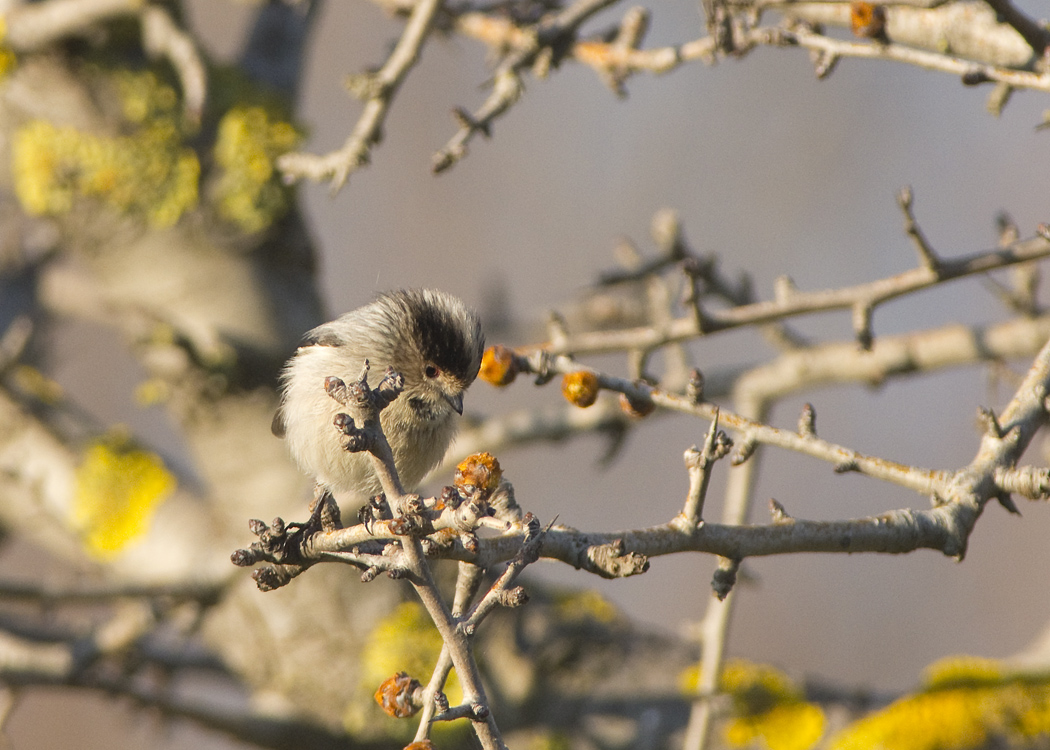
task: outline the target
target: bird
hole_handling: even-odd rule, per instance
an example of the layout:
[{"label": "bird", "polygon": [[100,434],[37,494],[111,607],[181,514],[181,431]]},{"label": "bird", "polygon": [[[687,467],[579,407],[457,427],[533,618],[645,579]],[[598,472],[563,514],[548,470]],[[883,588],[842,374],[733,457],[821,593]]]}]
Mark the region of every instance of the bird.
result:
[{"label": "bird", "polygon": [[273,434],[284,438],[296,463],[322,487],[335,495],[347,493],[360,498],[377,494],[382,490],[368,454],[344,451],[343,438],[333,421],[343,408],[326,393],[325,381],[331,375],[349,383],[359,378],[366,359],[372,372],[383,373],[389,366],[405,379],[401,394],[381,412],[380,423],[391,448],[398,476],[407,492],[416,489],[428,472],[442,460],[456,432],[456,419],[463,411],[463,394],[478,374],[484,349],[484,337],[478,315],[453,295],[431,289],[402,289],[379,294],[373,301],[309,331],[280,375],[281,400],[272,423]]}]

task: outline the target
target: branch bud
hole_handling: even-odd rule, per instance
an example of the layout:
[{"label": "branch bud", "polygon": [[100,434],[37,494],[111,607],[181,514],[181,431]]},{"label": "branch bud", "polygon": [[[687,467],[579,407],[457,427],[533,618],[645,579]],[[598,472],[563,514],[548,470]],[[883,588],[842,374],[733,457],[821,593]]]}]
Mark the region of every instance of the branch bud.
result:
[{"label": "branch bud", "polygon": [[595,374],[588,371],[577,371],[563,376],[562,387],[562,392],[567,401],[578,407],[585,408],[594,404],[600,390],[599,380]]}]

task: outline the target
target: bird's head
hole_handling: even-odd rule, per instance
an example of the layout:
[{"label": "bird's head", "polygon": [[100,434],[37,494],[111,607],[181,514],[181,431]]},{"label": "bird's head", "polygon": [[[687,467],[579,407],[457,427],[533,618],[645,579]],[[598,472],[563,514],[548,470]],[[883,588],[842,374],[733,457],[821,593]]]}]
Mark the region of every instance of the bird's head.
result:
[{"label": "bird's head", "polygon": [[395,291],[380,297],[376,302],[386,314],[406,324],[395,328],[402,333],[389,357],[390,364],[404,376],[405,390],[401,397],[422,418],[430,420],[449,416],[452,410],[461,414],[463,409],[463,393],[477,376],[484,348],[484,339],[478,317],[457,299],[442,292],[431,290]]}]

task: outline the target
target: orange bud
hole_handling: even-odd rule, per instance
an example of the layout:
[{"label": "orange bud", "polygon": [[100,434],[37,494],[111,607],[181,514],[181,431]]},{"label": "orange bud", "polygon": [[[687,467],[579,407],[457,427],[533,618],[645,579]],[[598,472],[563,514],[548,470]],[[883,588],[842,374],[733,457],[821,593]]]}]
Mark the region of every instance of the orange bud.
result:
[{"label": "orange bud", "polygon": [[412,702],[412,693],[421,687],[420,683],[405,672],[399,672],[383,682],[377,690],[374,697],[385,713],[394,718],[408,718],[415,714],[420,707]]},{"label": "orange bud", "polygon": [[885,32],[886,12],[884,6],[874,4],[865,0],[858,0],[850,4],[850,18],[852,31],[856,36],[875,39],[885,39]]},{"label": "orange bud", "polygon": [[485,350],[479,373],[481,379],[495,386],[501,387],[510,384],[515,378],[519,371],[514,351],[502,345],[495,345]]},{"label": "orange bud", "polygon": [[470,455],[457,466],[454,482],[456,487],[468,493],[479,490],[493,491],[498,487],[502,477],[502,470],[496,458],[488,452]]},{"label": "orange bud", "polygon": [[632,398],[626,395],[621,393],[619,398],[621,409],[631,417],[640,418],[647,416],[653,412],[655,408],[655,404],[649,399]]},{"label": "orange bud", "polygon": [[413,742],[406,746],[403,750],[436,750],[436,745],[429,739],[425,739],[419,741]]},{"label": "orange bud", "polygon": [[595,403],[600,389],[598,377],[590,371],[577,371],[564,375],[562,385],[562,392],[565,398],[571,403],[582,408],[588,407]]}]

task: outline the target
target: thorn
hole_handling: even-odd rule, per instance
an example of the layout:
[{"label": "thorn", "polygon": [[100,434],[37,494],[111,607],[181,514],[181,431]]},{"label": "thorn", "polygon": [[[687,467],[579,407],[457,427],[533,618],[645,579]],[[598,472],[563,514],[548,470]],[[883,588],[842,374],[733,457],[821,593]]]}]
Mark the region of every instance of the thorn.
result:
[{"label": "thorn", "polygon": [[785,509],[781,503],[775,499],[771,498],[769,502],[771,516],[773,524],[778,525],[794,523],[795,519],[787,513]]},{"label": "thorn", "polygon": [[986,407],[979,407],[977,413],[977,421],[982,430],[985,435],[998,439],[1003,438],[1003,430],[993,410]]},{"label": "thorn", "polygon": [[1011,513],[1019,516],[1022,515],[1019,509],[1015,503],[1011,495],[1007,493],[1000,493],[995,497],[1001,506]]},{"label": "thorn", "polygon": [[776,278],[774,282],[774,298],[777,303],[782,304],[786,304],[797,289],[794,281],[790,276],[782,275]]},{"label": "thorn", "polygon": [[872,350],[873,340],[872,321],[873,309],[870,304],[861,302],[854,305],[852,312],[852,321],[854,330],[858,343],[863,351],[868,351]]}]

